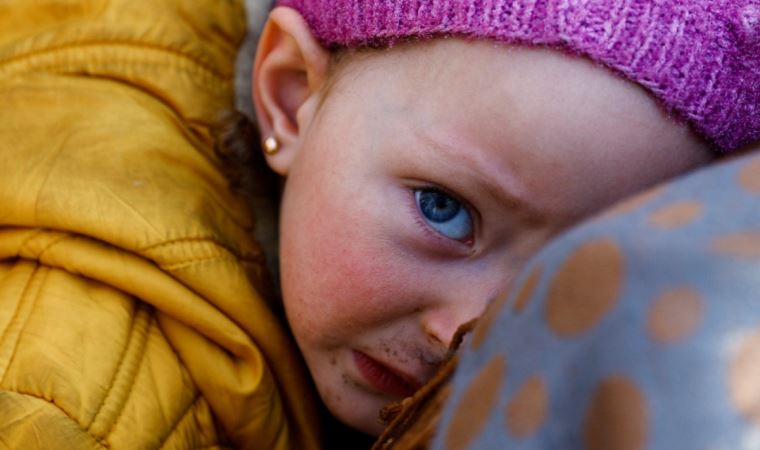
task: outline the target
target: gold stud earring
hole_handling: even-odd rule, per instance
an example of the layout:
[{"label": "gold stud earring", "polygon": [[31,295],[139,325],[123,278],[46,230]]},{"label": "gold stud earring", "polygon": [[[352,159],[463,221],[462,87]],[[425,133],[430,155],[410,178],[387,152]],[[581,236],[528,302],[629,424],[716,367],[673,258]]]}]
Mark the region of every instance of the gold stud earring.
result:
[{"label": "gold stud earring", "polygon": [[264,151],[267,155],[272,155],[278,152],[280,148],[280,144],[278,140],[273,136],[268,136],[265,140],[263,145]]}]

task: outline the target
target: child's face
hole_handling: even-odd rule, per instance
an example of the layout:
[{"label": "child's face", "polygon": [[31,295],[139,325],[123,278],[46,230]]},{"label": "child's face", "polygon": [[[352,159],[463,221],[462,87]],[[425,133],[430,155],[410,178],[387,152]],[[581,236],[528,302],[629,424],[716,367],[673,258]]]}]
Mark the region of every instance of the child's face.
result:
[{"label": "child's face", "polygon": [[361,56],[344,67],[321,106],[304,106],[298,113],[299,144],[288,169],[281,218],[281,253],[282,287],[288,319],[324,402],[339,419],[370,434],[379,433],[378,412],[384,404],[410,394],[433,375],[442,360],[456,327],[480,314],[489,302],[502,293],[529,256],[557,232],[624,196],[703,163],[709,158],[702,144],[684,127],[668,120],[645,91],[582,59],[546,50],[510,49],[490,43],[440,39],[431,43],[406,45]]}]

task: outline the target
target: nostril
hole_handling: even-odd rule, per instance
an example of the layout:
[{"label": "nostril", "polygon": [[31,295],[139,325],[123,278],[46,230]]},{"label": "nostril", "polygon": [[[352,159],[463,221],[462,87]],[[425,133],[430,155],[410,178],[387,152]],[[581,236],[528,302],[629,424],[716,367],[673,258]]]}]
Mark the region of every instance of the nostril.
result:
[{"label": "nostril", "polygon": [[[441,350],[444,354],[449,354],[456,351],[460,347],[462,343],[474,328],[479,318],[477,317],[460,324],[457,328],[452,328],[454,331],[446,335],[451,337],[442,338],[442,334],[432,332],[426,329],[426,335],[431,346]],[[440,358],[435,356],[430,362],[424,361],[427,364],[440,364]]]},{"label": "nostril", "polygon": [[440,334],[426,325],[425,330],[426,337],[430,344],[435,347],[447,348],[448,344]]},{"label": "nostril", "polygon": [[465,288],[460,288],[460,283],[455,283],[456,290],[450,289],[443,295],[439,295],[436,300],[427,302],[428,307],[424,308],[415,318],[430,347],[438,349],[444,354],[449,353],[452,345],[460,343],[465,333],[460,332],[462,325],[471,323],[482,315],[487,306],[496,293],[502,290],[504,283],[500,279],[496,282],[480,277],[476,281],[478,289],[471,289],[472,285],[468,283]]}]

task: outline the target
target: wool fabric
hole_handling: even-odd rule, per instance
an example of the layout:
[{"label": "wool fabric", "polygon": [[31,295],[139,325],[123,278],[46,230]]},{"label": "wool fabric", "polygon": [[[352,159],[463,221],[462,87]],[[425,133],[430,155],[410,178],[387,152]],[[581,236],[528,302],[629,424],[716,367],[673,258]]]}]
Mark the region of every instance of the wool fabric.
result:
[{"label": "wool fabric", "polygon": [[403,39],[448,36],[491,39],[509,44],[552,47],[589,58],[649,90],[674,116],[686,121],[718,150],[730,151],[760,139],[760,0],[278,0],[279,5],[292,7],[300,12],[323,45],[331,47],[391,46]]}]

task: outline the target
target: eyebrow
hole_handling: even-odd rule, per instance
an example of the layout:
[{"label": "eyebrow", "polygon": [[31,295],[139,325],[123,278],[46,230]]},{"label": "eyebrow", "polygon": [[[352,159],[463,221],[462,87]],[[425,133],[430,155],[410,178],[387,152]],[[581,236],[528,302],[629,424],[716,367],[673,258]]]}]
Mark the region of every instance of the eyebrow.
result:
[{"label": "eyebrow", "polygon": [[531,217],[541,215],[541,211],[536,208],[518,194],[515,188],[499,180],[516,180],[507,172],[495,172],[490,168],[488,163],[478,158],[471,157],[464,151],[465,158],[461,158],[463,152],[456,150],[462,146],[455,144],[451,144],[436,138],[423,130],[415,130],[414,134],[419,139],[437,152],[447,153],[451,159],[460,161],[468,166],[470,171],[479,174],[474,178],[492,199],[511,208],[528,212]]}]

